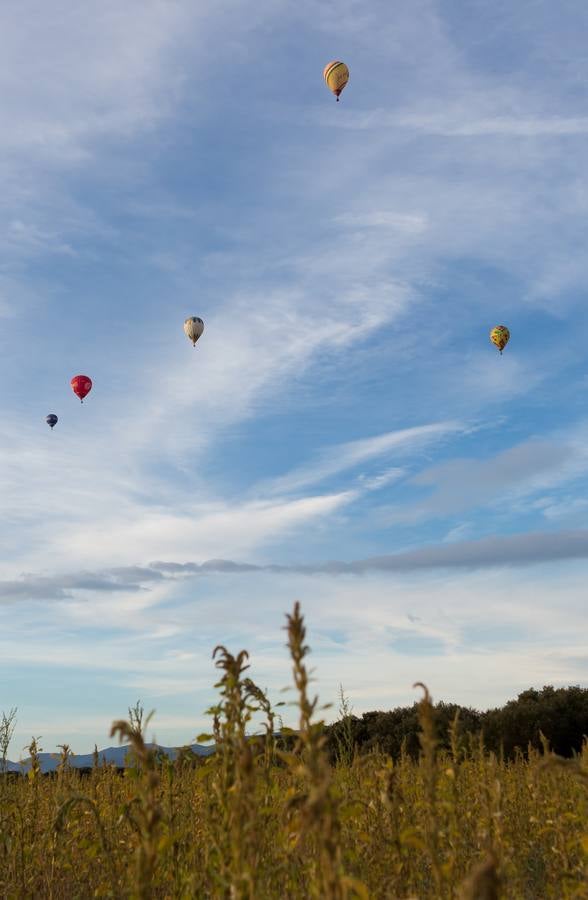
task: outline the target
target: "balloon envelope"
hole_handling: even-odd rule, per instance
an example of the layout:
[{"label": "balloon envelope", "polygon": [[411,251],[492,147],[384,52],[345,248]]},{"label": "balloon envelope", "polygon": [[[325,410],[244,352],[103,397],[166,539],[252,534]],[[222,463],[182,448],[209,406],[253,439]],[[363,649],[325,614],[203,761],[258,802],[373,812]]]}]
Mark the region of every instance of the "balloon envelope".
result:
[{"label": "balloon envelope", "polygon": [[498,348],[501,354],[509,340],[510,336],[509,329],[502,324],[491,329],[490,334],[490,339],[494,345]]},{"label": "balloon envelope", "polygon": [[80,399],[83,402],[84,397],[89,393],[92,387],[92,382],[88,375],[76,375],[71,380],[71,386],[73,391]]},{"label": "balloon envelope", "polygon": [[57,424],[58,420],[58,416],[54,414],[50,414],[46,416],[46,420],[47,424],[53,429],[53,427]]},{"label": "balloon envelope", "polygon": [[204,324],[201,318],[194,316],[186,319],[184,323],[184,331],[186,335],[192,342],[194,347],[196,342],[202,334],[204,329]]},{"label": "balloon envelope", "polygon": [[326,65],[323,74],[326,83],[328,87],[335,95],[337,99],[348,82],[349,78],[349,70],[345,63],[338,61],[332,61]]}]

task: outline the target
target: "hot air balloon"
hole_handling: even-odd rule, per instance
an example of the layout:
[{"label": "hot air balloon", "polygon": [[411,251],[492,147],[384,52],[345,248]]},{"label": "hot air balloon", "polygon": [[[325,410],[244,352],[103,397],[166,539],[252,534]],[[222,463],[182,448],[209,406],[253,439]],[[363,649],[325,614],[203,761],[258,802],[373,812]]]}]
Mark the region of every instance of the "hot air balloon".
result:
[{"label": "hot air balloon", "polygon": [[57,423],[58,419],[57,415],[53,414],[49,414],[46,418],[46,421],[52,430]]},{"label": "hot air balloon", "polygon": [[83,400],[90,391],[92,387],[92,381],[87,375],[76,375],[71,380],[71,386],[74,393],[79,397],[83,404]]},{"label": "hot air balloon", "polygon": [[340,94],[346,85],[349,79],[349,71],[347,66],[342,61],[331,61],[325,68],[323,74],[327,86],[335,95],[338,103]]},{"label": "hot air balloon", "polygon": [[501,355],[510,337],[509,329],[502,324],[491,329],[490,334],[490,340],[499,350]]},{"label": "hot air balloon", "polygon": [[204,329],[204,324],[202,319],[195,316],[193,316],[186,319],[184,323],[184,331],[186,335],[192,342],[194,347],[195,344],[202,334]]}]

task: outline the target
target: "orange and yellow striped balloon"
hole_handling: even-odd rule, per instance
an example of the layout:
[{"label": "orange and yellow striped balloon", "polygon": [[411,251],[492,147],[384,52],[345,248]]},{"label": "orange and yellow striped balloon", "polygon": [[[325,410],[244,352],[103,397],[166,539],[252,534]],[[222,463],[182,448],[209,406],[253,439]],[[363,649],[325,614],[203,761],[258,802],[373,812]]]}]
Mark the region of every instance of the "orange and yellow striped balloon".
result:
[{"label": "orange and yellow striped balloon", "polygon": [[328,87],[335,95],[339,102],[339,96],[349,80],[349,71],[347,66],[342,61],[331,61],[325,68],[323,73],[325,81]]},{"label": "orange and yellow striped balloon", "polygon": [[498,348],[501,354],[509,340],[510,336],[509,329],[502,324],[491,329],[490,334],[490,339],[494,345]]}]

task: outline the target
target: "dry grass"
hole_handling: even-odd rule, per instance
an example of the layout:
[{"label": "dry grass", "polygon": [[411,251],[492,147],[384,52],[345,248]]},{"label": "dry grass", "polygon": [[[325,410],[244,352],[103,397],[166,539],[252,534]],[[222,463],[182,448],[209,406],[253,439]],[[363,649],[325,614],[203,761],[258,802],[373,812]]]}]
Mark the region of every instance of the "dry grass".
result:
[{"label": "dry grass", "polygon": [[[507,763],[477,747],[462,747],[457,720],[451,728],[451,753],[438,752],[433,705],[424,685],[420,710],[422,755],[418,763],[405,756],[395,762],[375,752],[361,757],[345,745],[335,766],[328,761],[318,699],[310,694],[304,622],[297,605],[288,619],[288,638],[300,721],[287,749],[275,744],[275,713],[263,692],[247,676],[247,653],[232,654],[224,647],[215,648],[219,701],[210,711],[217,753],[197,761],[184,754],[173,764],[158,761],[144,743],[145,725],[135,709],[128,722],[115,722],[111,732],[132,745],[135,763],[122,776],[110,767],[97,767],[85,778],[69,766],[69,748],[64,744],[58,773],[51,778],[39,775],[37,740],[28,748],[34,763],[27,779],[0,778],[0,897],[63,900],[94,897],[131,898],[310,898],[451,898],[489,900],[496,898],[588,898],[588,749],[574,761],[558,760],[547,751]],[[255,741],[246,736],[253,716],[262,712],[266,718],[266,734]]]}]

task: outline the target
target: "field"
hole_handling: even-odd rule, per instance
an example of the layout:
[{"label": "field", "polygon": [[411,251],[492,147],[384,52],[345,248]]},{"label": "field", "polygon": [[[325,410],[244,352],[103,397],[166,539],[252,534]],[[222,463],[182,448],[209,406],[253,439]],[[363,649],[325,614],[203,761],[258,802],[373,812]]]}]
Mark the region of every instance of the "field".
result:
[{"label": "field", "polygon": [[[437,751],[433,704],[424,685],[420,711],[422,752],[417,762],[404,755],[396,761],[376,752],[358,756],[343,727],[334,763],[327,753],[318,700],[310,694],[304,621],[297,606],[288,618],[288,639],[299,711],[298,729],[276,740],[276,713],[246,673],[247,653],[232,656],[224,647],[216,648],[219,702],[210,712],[217,753],[201,760],[185,756],[174,763],[158,761],[142,740],[145,724],[137,713],[127,722],[114,722],[112,734],[134,745],[135,764],[122,775],[110,767],[96,767],[85,776],[67,766],[67,746],[56,776],[41,776],[34,764],[27,778],[0,778],[0,897],[5,898],[189,898],[480,898],[588,898],[588,747],[574,760],[561,760],[545,749],[508,762],[486,752],[481,744],[460,739],[459,720],[452,727],[450,753]],[[256,740],[246,737],[254,714],[267,716],[266,736]]]}]

